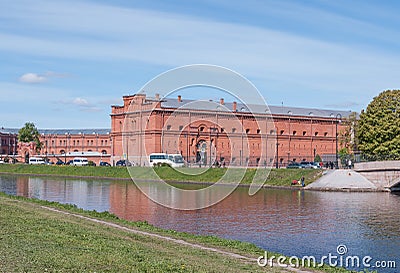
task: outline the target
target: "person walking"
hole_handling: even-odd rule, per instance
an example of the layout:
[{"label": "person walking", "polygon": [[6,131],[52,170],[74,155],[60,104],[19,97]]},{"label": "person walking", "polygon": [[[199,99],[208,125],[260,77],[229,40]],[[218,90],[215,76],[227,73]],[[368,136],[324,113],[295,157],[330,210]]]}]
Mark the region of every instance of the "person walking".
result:
[{"label": "person walking", "polygon": [[304,187],[305,187],[305,179],[303,175],[301,178],[301,186]]}]

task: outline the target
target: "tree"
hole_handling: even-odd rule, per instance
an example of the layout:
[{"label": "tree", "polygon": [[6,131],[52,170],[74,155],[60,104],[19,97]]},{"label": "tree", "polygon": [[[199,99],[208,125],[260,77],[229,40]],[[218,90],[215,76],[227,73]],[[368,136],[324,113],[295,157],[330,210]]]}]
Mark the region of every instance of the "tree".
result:
[{"label": "tree", "polygon": [[317,154],[314,159],[314,162],[322,162],[322,160],[319,154]]},{"label": "tree", "polygon": [[378,160],[400,159],[400,90],[388,90],[381,93],[371,101],[366,110],[361,112],[359,121],[356,129],[356,133],[358,141],[358,147],[369,159]]},{"label": "tree", "polygon": [[35,142],[36,146],[36,151],[38,152],[41,150],[42,146],[42,144],[39,139],[39,133],[34,123],[28,122],[26,123],[25,123],[24,127],[21,128],[18,133],[18,141],[21,142],[29,143],[30,142]]}]

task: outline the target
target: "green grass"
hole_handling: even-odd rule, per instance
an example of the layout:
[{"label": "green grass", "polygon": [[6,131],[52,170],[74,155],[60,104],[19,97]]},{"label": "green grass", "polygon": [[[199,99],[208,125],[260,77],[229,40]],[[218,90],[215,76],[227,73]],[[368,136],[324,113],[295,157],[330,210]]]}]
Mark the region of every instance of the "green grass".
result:
[{"label": "green grass", "polygon": [[[259,268],[256,263],[246,263],[224,255],[177,244],[149,236],[134,234],[71,216],[61,214],[41,208],[40,205],[52,207],[78,214],[104,220],[140,230],[151,232],[195,243],[218,248],[255,258],[263,254],[263,250],[251,244],[238,241],[221,239],[214,236],[202,236],[162,229],[150,225],[145,222],[131,222],[121,219],[107,212],[85,211],[70,205],[65,205],[53,202],[9,196],[0,192],[0,272],[152,272],[283,272],[278,268]],[[339,268],[324,267],[325,272],[349,272]]]},{"label": "green grass", "polygon": [[[27,174],[46,175],[65,176],[96,177],[118,179],[130,179],[130,175],[126,167],[98,167],[58,166],[14,164],[2,164],[0,167],[0,173]],[[130,167],[130,172],[135,179],[152,179],[156,178],[156,174],[161,178],[165,180],[174,182],[178,181],[185,182],[213,183],[219,180],[227,171],[227,169],[221,168],[200,169],[198,168],[183,168],[176,170],[169,167],[154,167],[155,174],[150,168],[144,167]],[[313,182],[322,174],[322,170],[304,169],[270,169],[259,169],[256,181],[259,183],[264,183],[268,186],[290,186],[291,181],[295,179],[298,180],[304,175],[306,184]],[[248,185],[252,182],[257,170],[253,168],[243,169],[230,169],[228,176],[224,181],[226,183],[236,182],[238,177],[241,178],[241,184]],[[203,173],[193,175],[189,174],[200,171]]]},{"label": "green grass", "polygon": [[130,178],[128,171],[125,167],[100,167],[87,166],[83,167],[64,165],[66,166],[44,165],[37,165],[15,164],[0,164],[0,172],[6,173],[25,174],[57,175],[58,176],[74,176],[95,177],[118,178]]}]

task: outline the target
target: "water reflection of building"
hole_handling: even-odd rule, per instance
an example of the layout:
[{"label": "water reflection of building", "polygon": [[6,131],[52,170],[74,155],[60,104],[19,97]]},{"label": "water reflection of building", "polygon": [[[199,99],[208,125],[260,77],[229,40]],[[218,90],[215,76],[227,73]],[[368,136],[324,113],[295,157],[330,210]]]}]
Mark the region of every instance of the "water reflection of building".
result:
[{"label": "water reflection of building", "polygon": [[131,181],[124,183],[112,183],[110,186],[110,193],[109,198],[110,208],[110,212],[116,215],[121,218],[130,220],[135,221],[150,221],[153,219],[156,209],[158,209],[158,206],[142,193]]},{"label": "water reflection of building", "polygon": [[[254,232],[258,229],[263,230],[267,226],[270,232],[281,232],[283,228],[288,230],[284,232],[296,233],[301,232],[305,225],[313,225],[314,229],[324,227],[324,219],[332,218],[332,215],[318,215],[321,221],[311,221],[315,215],[312,211],[320,202],[318,196],[300,191],[264,190],[249,198],[248,188],[240,188],[219,203],[206,209],[189,211],[170,209],[157,204],[148,198],[131,182],[126,183],[114,183],[110,185],[110,212],[121,218],[136,221],[147,221],[158,226],[196,233],[223,233],[226,228],[226,234],[231,234],[231,230],[238,226],[243,232],[243,225]],[[152,186],[152,191],[158,191],[159,195],[168,194],[158,183]],[[182,208],[188,200],[183,199],[175,205]],[[303,215],[304,220],[309,222],[298,223],[299,215]],[[214,219],[218,219],[220,223],[216,224]],[[222,224],[224,228],[220,228]]]},{"label": "water reflection of building", "polygon": [[105,211],[109,211],[109,182],[101,182],[81,180],[75,180],[63,178],[63,179],[39,177],[16,176],[16,194],[21,196],[65,203],[75,204],[79,207],[89,210]]}]

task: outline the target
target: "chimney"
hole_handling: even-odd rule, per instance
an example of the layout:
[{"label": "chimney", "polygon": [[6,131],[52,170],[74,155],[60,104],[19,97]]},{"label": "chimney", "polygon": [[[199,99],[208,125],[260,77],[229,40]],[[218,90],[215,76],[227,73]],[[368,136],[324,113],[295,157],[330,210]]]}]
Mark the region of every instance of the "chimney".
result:
[{"label": "chimney", "polygon": [[237,111],[237,103],[235,100],[233,103],[233,110],[232,108],[233,112],[235,112]]},{"label": "chimney", "polygon": [[182,102],[182,98],[181,95],[178,95],[178,101],[179,103]]},{"label": "chimney", "polygon": [[220,104],[223,105],[224,105],[224,98],[220,98]]},{"label": "chimney", "polygon": [[155,99],[158,100],[160,100],[160,94],[158,93],[155,94]]}]

